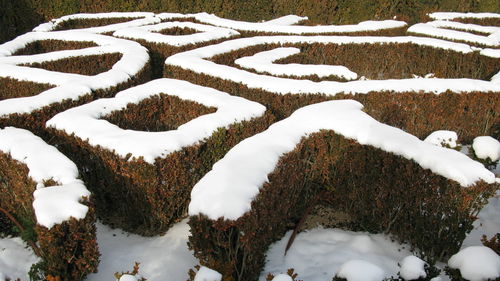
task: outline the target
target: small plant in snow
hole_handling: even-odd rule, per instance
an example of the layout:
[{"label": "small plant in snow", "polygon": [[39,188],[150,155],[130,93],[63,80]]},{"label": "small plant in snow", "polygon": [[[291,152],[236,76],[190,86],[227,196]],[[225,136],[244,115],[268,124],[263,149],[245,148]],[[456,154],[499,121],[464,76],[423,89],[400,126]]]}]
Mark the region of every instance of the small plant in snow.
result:
[{"label": "small plant in snow", "polygon": [[140,263],[136,262],[135,263],[132,271],[123,272],[119,273],[117,271],[114,275],[117,281],[144,281],[148,280],[140,275],[139,274],[139,267]]}]

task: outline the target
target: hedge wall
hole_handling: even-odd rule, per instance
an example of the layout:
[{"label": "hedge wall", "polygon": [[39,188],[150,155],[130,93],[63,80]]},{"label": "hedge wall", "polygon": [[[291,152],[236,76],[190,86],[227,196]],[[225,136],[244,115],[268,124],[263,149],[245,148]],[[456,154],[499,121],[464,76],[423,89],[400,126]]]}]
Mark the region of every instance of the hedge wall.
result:
[{"label": "hedge wall", "polygon": [[7,41],[31,29],[39,23],[65,15],[83,12],[89,13],[119,11],[181,12],[183,13],[202,12],[214,13],[222,17],[251,21],[257,21],[270,19],[289,14],[293,14],[310,17],[312,23],[329,24],[343,24],[356,23],[364,20],[385,19],[391,19],[395,16],[410,23],[424,22],[426,13],[433,11],[482,12],[500,12],[500,4],[495,0],[428,0],[424,1],[392,0],[303,0],[293,1],[275,0],[269,1],[259,0],[255,1],[237,0],[193,0],[189,1],[175,0],[115,0],[111,1],[71,0],[0,0],[0,26],[5,27],[0,32],[0,42]]},{"label": "hedge wall", "polygon": [[352,224],[342,226],[357,230],[391,234],[402,242],[407,242],[419,249],[419,255],[431,261],[439,260],[457,251],[466,235],[470,231],[476,214],[499,186],[480,182],[466,188],[453,181],[435,174],[412,161],[371,146],[365,146],[336,134],[332,131],[322,131],[303,139],[293,151],[282,156],[274,171],[268,175],[268,182],[262,186],[260,192],[252,202],[251,210],[236,220],[212,220],[204,215],[190,216],[191,235],[189,239],[189,245],[201,263],[222,273],[226,280],[257,280],[265,261],[265,253],[272,242],[279,240],[290,227],[298,222],[308,207],[320,203],[327,203],[334,208],[348,213],[352,218]]},{"label": "hedge wall", "polygon": [[[242,140],[264,130],[275,121],[273,116],[267,112],[264,116],[232,125],[228,128],[221,128],[206,139],[197,144],[172,153],[163,158],[156,158],[154,164],[150,164],[141,158],[135,159],[124,158],[111,151],[98,146],[92,146],[86,141],[53,128],[49,129],[52,139],[62,151],[76,163],[89,189],[93,192],[98,216],[104,223],[146,236],[155,235],[166,232],[170,225],[186,215],[191,189],[198,180],[209,171],[214,163],[223,157],[230,148]],[[126,110],[114,112],[104,118],[123,128],[144,129],[155,132],[177,127],[182,119],[190,120],[202,114],[212,112],[213,108],[207,108],[193,102],[188,102],[162,94],[158,97],[147,99],[136,105],[129,105]],[[173,104],[175,110],[161,112]]]},{"label": "hedge wall", "polygon": [[33,193],[38,185],[28,176],[29,170],[26,165],[15,160],[6,154],[0,152],[0,193],[0,206],[14,216],[30,232],[34,232],[34,236],[24,237],[38,244],[42,260],[42,270],[46,276],[58,277],[63,281],[83,280],[89,273],[96,272],[99,261],[99,253],[95,233],[95,214],[89,198],[82,202],[89,207],[86,217],[81,220],[71,219],[56,225],[49,229],[36,223],[36,219],[33,208]]},{"label": "hedge wall", "polygon": [[[495,128],[500,122],[500,101],[497,92],[471,92],[455,93],[449,91],[441,94],[408,92],[398,93],[387,91],[364,94],[340,94],[333,96],[318,94],[299,95],[295,94],[276,94],[260,89],[251,89],[242,84],[198,73],[175,66],[165,65],[165,76],[189,81],[196,84],[214,88],[258,102],[266,106],[279,120],[285,118],[298,108],[310,104],[333,99],[352,99],[360,101],[365,107],[366,112],[379,121],[402,129],[422,139],[434,131],[445,128],[456,131],[464,143],[470,142],[475,136],[494,134]],[[477,53],[465,54],[430,47],[418,46],[411,44],[311,44],[309,45],[285,45],[301,48],[300,54],[278,61],[282,63],[325,64],[343,65],[363,76],[374,79],[409,78],[414,74],[423,76],[429,73],[434,73],[436,77],[446,78],[455,77],[465,77],[488,80],[498,71],[498,59],[481,56]],[[235,59],[282,46],[274,44],[245,48],[211,58],[216,63],[237,67],[234,63]],[[315,77],[308,77],[318,81],[326,80]],[[435,62],[431,65],[425,62],[429,60]],[[367,55],[361,59],[359,53]]]}]

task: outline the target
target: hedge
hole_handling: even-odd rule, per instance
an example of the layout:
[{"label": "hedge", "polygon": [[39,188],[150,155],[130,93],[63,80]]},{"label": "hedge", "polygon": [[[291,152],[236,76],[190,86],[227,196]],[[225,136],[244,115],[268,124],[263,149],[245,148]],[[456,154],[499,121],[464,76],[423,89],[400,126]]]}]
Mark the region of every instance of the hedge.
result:
[{"label": "hedge", "polygon": [[[56,116],[48,122],[50,135],[59,148],[79,165],[82,176],[94,194],[98,216],[104,223],[143,235],[149,236],[163,233],[175,222],[185,216],[191,188],[211,167],[219,159],[233,146],[240,141],[266,128],[275,120],[269,113],[244,121],[230,120],[231,125],[219,127],[205,138],[189,145],[185,140],[173,140],[174,143],[182,144],[179,149],[172,150],[172,141],[165,139],[162,143],[165,147],[160,154],[146,158],[130,150],[118,152],[107,145],[94,143],[97,140],[106,138],[107,130],[101,128],[100,133],[81,136],[78,126],[88,125],[90,121],[83,122],[72,119],[71,112],[82,111],[77,115],[82,115],[86,108],[111,108],[117,99],[132,99],[125,108],[100,115],[98,122],[107,120],[120,127],[120,131],[128,134],[126,129],[145,130],[136,134],[149,134],[144,136],[153,142],[159,134],[174,133],[163,131],[176,129],[182,122],[191,120],[205,114],[213,112],[214,108],[207,107],[191,101],[186,101],[169,94],[169,87],[179,88],[183,93],[191,91],[203,93],[202,87],[183,81],[175,82],[177,86],[166,86],[172,79],[162,79],[132,88],[118,94],[116,98],[109,100],[110,105],[98,105],[107,101],[100,100]],[[141,99],[135,98],[134,93],[152,94],[149,98]],[[196,130],[207,130],[219,119],[214,117],[205,127]],[[78,127],[70,128],[64,124],[69,123]],[[127,141],[127,137],[122,137],[122,142]],[[137,146],[148,146],[142,142]],[[225,94],[232,99],[236,98]]]},{"label": "hedge", "polygon": [[[37,174],[41,172],[30,170],[26,164],[12,158],[10,152],[0,151],[0,190],[2,194],[0,198],[0,207],[7,211],[19,223],[25,228],[22,239],[27,239],[30,243],[38,245],[34,252],[40,255],[42,273],[46,276],[56,277],[60,280],[83,280],[89,273],[96,272],[100,256],[96,240],[95,215],[93,206],[89,198],[81,198],[80,203],[88,207],[88,211],[83,219],[70,218],[49,228],[37,222],[33,203],[34,199],[33,193],[42,183],[46,186],[57,186],[61,184],[61,188],[66,188],[63,184],[52,179],[47,179],[43,183],[37,182],[29,176],[29,173]],[[27,143],[25,139],[20,139],[18,143],[23,144]],[[53,159],[47,159],[49,165],[53,165]],[[7,128],[11,131],[20,129]],[[30,135],[36,139],[37,137]]]},{"label": "hedge", "polygon": [[[305,214],[305,210],[317,204],[325,204],[348,214],[352,220],[336,226],[350,229],[389,234],[401,242],[411,244],[418,255],[433,263],[456,252],[467,234],[473,227],[474,216],[498,188],[498,184],[489,184],[481,180],[467,187],[422,167],[417,162],[370,145],[363,145],[332,130],[325,130],[305,136],[292,151],[280,156],[279,161],[251,201],[250,210],[236,218],[220,214],[206,213],[215,208],[190,209],[191,234],[188,244],[202,264],[222,273],[226,280],[257,280],[265,261],[265,254],[269,245],[281,238],[291,225],[297,224]],[[196,192],[228,184],[215,168],[196,185]],[[231,183],[234,194],[239,191],[238,183]],[[204,180],[210,175],[214,179],[221,179],[219,183]],[[239,170],[229,168],[228,174],[238,174]],[[400,149],[393,145],[381,145],[390,149]],[[260,180],[256,179],[244,184],[254,184]],[[217,164],[226,167],[229,162]],[[217,193],[222,199],[227,195]],[[239,155],[236,151],[226,154]],[[246,140],[248,144],[256,136]],[[220,202],[210,202],[215,206]],[[279,140],[286,143],[291,140]]]}]

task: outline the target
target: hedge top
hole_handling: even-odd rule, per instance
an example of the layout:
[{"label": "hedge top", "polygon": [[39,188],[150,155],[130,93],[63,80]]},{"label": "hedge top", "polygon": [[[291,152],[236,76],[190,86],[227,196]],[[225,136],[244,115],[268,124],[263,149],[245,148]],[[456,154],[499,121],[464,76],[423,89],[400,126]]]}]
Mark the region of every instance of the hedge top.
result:
[{"label": "hedge top", "polygon": [[388,29],[401,28],[407,26],[406,22],[393,20],[375,21],[366,21],[351,25],[325,25],[311,26],[289,25],[297,21],[307,19],[291,15],[284,18],[280,18],[275,20],[261,23],[244,22],[217,17],[216,15],[204,13],[199,13],[194,15],[195,19],[203,23],[234,29],[240,31],[262,32],[269,33],[292,34],[310,34],[333,33],[347,33],[358,32],[375,31]]},{"label": "hedge top", "polygon": [[362,111],[362,104],[352,100],[341,100],[324,102],[307,106],[296,111],[289,117],[272,125],[265,131],[242,141],[230,150],[194,187],[191,194],[191,202],[189,206],[189,212],[191,216],[203,214],[214,220],[221,218],[235,220],[250,210],[252,201],[258,194],[260,189],[267,180],[267,176],[273,171],[282,155],[293,150],[303,137],[324,130],[332,130],[336,133],[364,145],[369,145],[414,161],[425,169],[429,169],[434,173],[457,182],[464,187],[472,185],[476,182],[482,180],[488,183],[495,183],[495,175],[488,170],[480,163],[472,160],[463,154],[457,151],[436,146],[420,140],[416,137],[397,128],[380,123]]},{"label": "hedge top", "polygon": [[119,29],[130,27],[159,23],[161,19],[157,17],[156,18],[154,13],[146,12],[114,12],[110,13],[102,13],[88,14],[84,13],[80,14],[75,14],[64,16],[46,23],[41,24],[32,30],[36,32],[47,32],[56,30],[58,26],[65,22],[70,20],[93,19],[127,18],[131,19],[130,21],[103,26],[78,29],[82,31],[93,33],[106,33],[115,31]]},{"label": "hedge top", "polygon": [[347,80],[353,80],[358,78],[358,75],[354,72],[349,70],[347,67],[338,65],[323,65],[301,64],[276,64],[272,62],[289,57],[300,53],[300,49],[292,47],[283,47],[281,48],[276,48],[272,50],[260,52],[253,55],[237,59],[233,62],[243,68],[253,70],[262,73],[268,73],[272,75],[303,76],[316,75],[321,78],[323,77],[334,76],[340,77]]},{"label": "hedge top", "polygon": [[[173,22],[166,22],[154,25],[150,25],[123,29],[114,32],[113,36],[130,39],[138,39],[153,43],[165,44],[178,47],[188,45],[212,41],[213,40],[228,38],[239,35],[240,33],[231,29],[189,22],[181,22],[175,21]],[[192,34],[184,35],[167,35],[159,33],[158,32],[166,29],[175,28],[189,28],[200,32]]]},{"label": "hedge top", "polygon": [[[79,219],[84,219],[88,211],[88,207],[80,203],[82,197],[87,197],[91,194],[86,188],[82,181],[78,179],[78,170],[75,164],[71,160],[61,153],[54,147],[47,144],[40,138],[26,130],[12,127],[7,127],[0,130],[0,151],[9,155],[14,159],[26,165],[29,170],[29,177],[37,183],[37,189],[34,193],[34,200],[33,205],[36,217],[39,224],[49,228],[72,217]],[[48,187],[45,187],[45,182],[50,180],[56,181],[57,185]]]},{"label": "hedge top", "polygon": [[[488,47],[496,47],[500,46],[500,27],[492,26],[484,26],[473,24],[467,24],[450,21],[432,21],[425,23],[419,23],[412,26],[407,30],[409,33],[420,34],[432,37],[443,38],[451,40],[460,41]],[[478,35],[467,32],[469,31],[484,33],[489,35]]]},{"label": "hedge top", "polygon": [[[261,36],[257,37],[236,39],[176,54],[166,59],[165,63],[195,72],[200,73],[243,84],[250,88],[260,89],[277,94],[324,94],[333,96],[341,93],[364,94],[374,91],[417,92],[424,91],[438,94],[448,91],[452,91],[457,93],[474,91],[485,92],[500,92],[500,84],[476,79],[420,78],[379,80],[359,80],[346,82],[326,81],[317,82],[306,80],[291,79],[258,74],[226,65],[217,64],[208,60],[214,56],[249,47],[266,44],[311,44],[315,43],[326,44],[412,44],[419,46],[437,48],[465,54],[471,53],[477,50],[468,45],[431,38],[415,37],[410,36],[394,37],[348,36]],[[481,49],[481,55],[495,56],[500,54],[499,50],[487,49]]]},{"label": "hedge top", "polygon": [[470,13],[448,12],[435,12],[429,14],[429,17],[436,20],[446,20],[463,19],[467,19],[465,18],[471,19],[475,19],[496,18],[500,18],[500,14],[496,13]]},{"label": "hedge top", "polygon": [[[264,115],[266,108],[260,104],[210,88],[204,87],[180,80],[162,78],[120,92],[114,98],[100,99],[84,105],[70,109],[57,115],[47,122],[47,126],[62,130],[69,134],[74,134],[84,140],[88,140],[91,145],[99,146],[113,151],[122,157],[131,156],[131,159],[142,157],[147,163],[153,163],[157,157],[163,158],[174,152],[191,145],[197,144],[213,134],[218,128],[227,127],[232,124]],[[198,117],[180,126],[175,130],[160,132],[149,132],[129,130],[125,130],[101,118],[114,111],[126,108],[127,104],[136,104],[145,99],[162,93],[178,97],[182,99],[197,102],[208,107],[218,108],[216,112]]]},{"label": "hedge top", "polygon": [[[127,81],[139,73],[149,62],[148,50],[136,42],[102,35],[76,31],[59,31],[55,32],[30,32],[4,44],[0,45],[0,77],[8,77],[24,81],[52,84],[58,87],[47,90],[35,96],[9,99],[0,101],[0,116],[18,113],[28,113],[39,108],[67,99],[75,100],[84,95],[89,94],[94,90],[108,88]],[[22,64],[38,63],[72,57],[107,54],[112,53],[121,53],[121,59],[115,63],[111,69],[93,76],[89,76],[70,73],[64,73],[26,66],[18,66]],[[55,40],[85,42],[94,42],[99,46],[75,50],[66,50],[34,55],[16,56],[10,56],[30,43],[44,40]]]}]

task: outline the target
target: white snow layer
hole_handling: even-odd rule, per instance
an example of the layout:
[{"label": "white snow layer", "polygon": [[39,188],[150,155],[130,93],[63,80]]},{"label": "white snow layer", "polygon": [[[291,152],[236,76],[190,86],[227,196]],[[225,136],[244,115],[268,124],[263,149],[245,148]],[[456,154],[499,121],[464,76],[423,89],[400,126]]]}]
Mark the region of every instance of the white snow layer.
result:
[{"label": "white snow layer", "polygon": [[234,29],[240,31],[250,31],[271,33],[292,34],[310,34],[333,33],[344,33],[353,32],[376,31],[397,28],[401,28],[407,25],[405,22],[392,20],[376,21],[366,21],[353,25],[332,25],[306,26],[287,25],[300,18],[293,16],[288,16],[288,18],[282,18],[272,21],[257,23],[239,21],[221,18],[213,14],[201,13],[193,15],[196,20],[203,23]]},{"label": "white snow layer", "polygon": [[221,281],[222,279],[222,275],[218,272],[209,268],[202,266],[197,273],[194,279],[194,281]]},{"label": "white snow layer", "polygon": [[481,159],[485,159],[489,158],[490,160],[494,162],[500,159],[500,142],[494,138],[490,136],[478,136],[473,141],[472,147],[476,156]]},{"label": "white snow layer", "polygon": [[351,260],[341,265],[341,266],[337,274],[338,277],[344,278],[348,281],[379,281],[384,279],[384,271],[378,266],[364,260]]},{"label": "white snow layer", "polygon": [[135,262],[140,262],[140,267],[139,271],[140,275],[151,281],[162,280],[185,280],[188,278],[187,271],[199,263],[193,256],[193,252],[189,250],[187,244],[190,233],[190,229],[186,219],[174,225],[163,235],[154,237],[144,237],[137,235],[124,232],[118,229],[113,229],[98,222],[96,234],[100,252],[101,252],[100,262],[97,273],[90,274],[85,281],[101,281],[111,279],[115,272],[130,271]]},{"label": "white snow layer", "polygon": [[[419,23],[412,26],[406,31],[409,33],[418,34],[451,40],[462,41],[474,44],[484,45],[490,47],[496,47],[500,45],[500,27],[494,27],[492,26],[484,27],[477,25],[459,23],[448,21],[432,21],[434,22]],[[476,35],[468,32],[469,30],[489,33],[489,36]],[[465,29],[466,31],[453,30],[449,28],[458,29]]]},{"label": "white snow layer", "polygon": [[474,161],[457,151],[436,146],[420,140],[414,136],[396,128],[380,123],[362,111],[362,105],[358,102],[351,100],[341,100],[324,102],[303,107],[294,112],[291,116],[270,126],[267,130],[244,140],[231,149],[221,160],[214,164],[213,169],[204,176],[194,187],[191,193],[191,202],[189,206],[189,215],[203,214],[214,220],[221,218],[235,220],[251,209],[251,202],[257,195],[263,184],[268,181],[267,176],[273,171],[281,156],[293,150],[303,137],[321,130],[331,130],[347,138],[352,139],[363,145],[370,145],[385,151],[413,160],[423,168],[454,181],[465,187],[471,185],[480,180],[490,183],[495,183],[495,175],[484,167],[481,163]]},{"label": "white snow layer", "polygon": [[[98,145],[114,152],[123,157],[130,153],[133,158],[143,157],[146,162],[153,163],[157,157],[164,158],[169,154],[202,141],[213,134],[218,128],[227,127],[237,122],[248,120],[252,118],[262,116],[267,109],[260,104],[210,88],[197,85],[181,80],[162,78],[134,87],[125,90],[119,93],[113,98],[101,99],[66,111],[58,114],[47,122],[46,126],[65,131],[69,135],[74,134],[94,146]],[[160,132],[147,132],[121,129],[105,120],[100,119],[113,111],[125,109],[128,104],[136,104],[143,100],[161,93],[176,96],[182,99],[197,102],[208,107],[217,107],[217,112],[200,116],[180,126],[175,130]]]},{"label": "white snow layer", "polygon": [[300,49],[292,47],[284,47],[280,48],[276,48],[272,50],[260,52],[248,57],[243,57],[235,60],[235,64],[247,69],[254,70],[260,73],[268,73],[272,75],[280,75],[297,76],[301,77],[311,75],[316,75],[321,78],[331,76],[335,76],[349,80],[353,80],[357,78],[357,73],[350,71],[346,66],[330,65],[308,65],[291,63],[293,64],[275,64],[272,62],[300,53]]},{"label": "white snow layer", "polygon": [[500,276],[500,256],[491,249],[484,246],[472,246],[464,249],[451,257],[448,262],[449,268],[459,269],[462,277],[468,280],[473,281],[494,280]]},{"label": "white snow layer", "polygon": [[430,15],[428,16],[433,19],[440,20],[450,20],[464,18],[474,18],[478,19],[491,18],[500,18],[500,14],[496,13],[469,13],[449,12],[436,12],[428,14]]},{"label": "white snow layer", "polygon": [[457,133],[453,131],[443,130],[439,130],[433,132],[428,136],[424,139],[424,141],[438,146],[442,146],[444,147],[449,146],[449,148],[455,148],[457,145],[457,141],[458,137]]},{"label": "white snow layer", "polygon": [[253,73],[248,71],[225,65],[217,64],[209,60],[211,57],[244,48],[265,44],[299,44],[303,43],[342,44],[371,44],[408,43],[453,51],[466,54],[474,51],[469,45],[431,38],[417,37],[380,37],[358,36],[263,36],[257,37],[236,39],[176,54],[166,59],[166,64],[180,67],[194,72],[208,75],[243,84],[250,88],[261,89],[278,94],[318,94],[335,95],[341,93],[357,93],[361,94],[373,91],[416,92],[422,91],[439,94],[449,90],[458,93],[473,91],[486,92],[500,92],[500,77],[496,83],[488,81],[461,78],[460,79],[422,78],[378,80],[360,80],[345,82],[327,81],[315,82],[307,80],[302,80],[283,78]]},{"label": "white snow layer", "polygon": [[[13,40],[0,45],[0,77],[8,77],[24,81],[29,81],[37,83],[46,83],[58,86],[33,96],[0,100],[0,116],[18,113],[29,113],[44,106],[67,99],[75,100],[82,96],[90,94],[94,90],[105,89],[127,81],[142,70],[149,61],[149,55],[147,49],[135,42],[101,35],[74,31],[59,31],[55,32],[30,32],[18,37]],[[93,76],[57,72],[17,65],[20,64],[49,61],[71,57],[105,54],[119,53],[123,56],[110,70]],[[11,56],[18,50],[33,42],[50,39],[55,40],[86,42],[93,42],[100,46],[74,50],[66,50],[28,56]]]},{"label": "white snow layer", "polygon": [[363,260],[373,264],[383,270],[383,277],[376,281],[381,281],[385,277],[396,276],[400,269],[397,263],[410,254],[409,247],[392,241],[389,236],[381,234],[372,234],[364,232],[356,232],[337,229],[324,229],[320,227],[299,233],[285,256],[285,248],[293,231],[288,231],[284,237],[270,246],[266,254],[266,265],[260,276],[259,280],[264,281],[268,273],[277,274],[285,272],[290,268],[294,268],[299,280],[331,281],[342,265],[351,260]]},{"label": "white snow layer", "polygon": [[162,19],[155,17],[154,13],[146,12],[112,12],[110,13],[95,13],[93,14],[87,13],[67,15],[57,19],[54,19],[49,22],[40,24],[32,30],[36,32],[48,32],[53,31],[61,24],[65,21],[83,19],[96,19],[119,18],[128,18],[132,19],[129,21],[103,26],[85,28],[77,29],[80,31],[92,33],[106,33],[115,31],[120,29],[151,24],[159,23]]},{"label": "white snow layer", "polygon": [[[219,39],[229,38],[233,36],[239,35],[239,32],[231,29],[189,22],[176,22],[166,22],[154,25],[150,25],[123,29],[114,32],[113,36],[130,39],[138,39],[153,43],[164,44],[178,47],[206,42]],[[159,31],[175,27],[182,28],[189,28],[200,32],[197,33],[184,35],[167,35],[159,33]]]},{"label": "white snow layer", "polygon": [[276,276],[271,280],[274,281],[293,281],[292,277],[288,276],[290,275],[282,274],[280,274]]},{"label": "white snow layer", "polygon": [[21,281],[26,281],[30,280],[28,273],[33,263],[40,262],[40,258],[36,256],[29,246],[19,237],[15,237],[13,238],[0,238],[0,281],[5,281],[6,277],[12,280],[15,280],[20,277]]},{"label": "white snow layer", "polygon": [[[87,215],[88,207],[80,203],[81,197],[87,197],[91,194],[86,188],[81,180],[77,179],[78,175],[78,170],[75,164],[54,147],[47,144],[44,141],[27,130],[8,127],[4,129],[0,129],[0,149],[3,153],[8,154],[14,159],[26,165],[29,170],[29,177],[33,179],[37,184],[37,189],[34,193],[34,200],[33,205],[38,224],[42,225],[49,228],[70,218],[83,219]],[[60,185],[48,187],[44,187],[43,182],[52,179]]]},{"label": "white snow layer", "polygon": [[404,279],[408,281],[411,280],[415,280],[421,278],[425,278],[427,275],[425,271],[425,262],[419,258],[415,256],[411,255],[404,258],[401,262],[400,276]]},{"label": "white snow layer", "polygon": [[128,274],[124,274],[120,277],[119,281],[137,281],[139,280],[136,276]]}]

